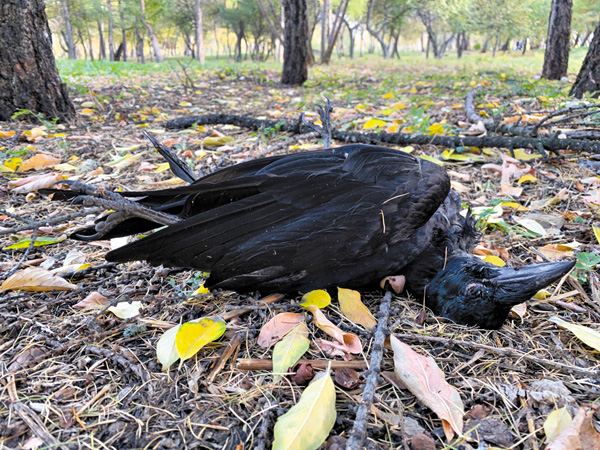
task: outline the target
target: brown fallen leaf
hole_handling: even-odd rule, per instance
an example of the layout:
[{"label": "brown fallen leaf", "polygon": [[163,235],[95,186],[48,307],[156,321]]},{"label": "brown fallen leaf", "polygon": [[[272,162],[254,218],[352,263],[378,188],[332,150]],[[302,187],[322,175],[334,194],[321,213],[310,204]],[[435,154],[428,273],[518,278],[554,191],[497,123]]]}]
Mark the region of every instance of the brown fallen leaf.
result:
[{"label": "brown fallen leaf", "polygon": [[295,373],[290,379],[297,385],[307,385],[314,377],[314,369],[310,363],[302,363],[296,366]]},{"label": "brown fallen leaf", "polygon": [[72,284],[60,277],[56,276],[46,269],[38,268],[28,268],[17,272],[5,280],[0,287],[0,291],[17,290],[21,290],[31,292],[42,292],[56,290],[68,290],[77,289],[76,285]]},{"label": "brown fallen leaf", "polygon": [[49,167],[60,163],[62,161],[60,159],[46,154],[38,154],[24,161],[18,169],[17,172],[24,172],[30,170],[35,170]]},{"label": "brown fallen leaf", "polygon": [[347,390],[354,389],[361,384],[361,381],[357,371],[353,369],[349,368],[341,368],[335,370],[334,377],[334,382],[339,386]]},{"label": "brown fallen leaf", "polygon": [[58,181],[64,180],[62,174],[56,173],[47,173],[49,174],[37,175],[15,180],[8,181],[8,187],[16,193],[25,193],[34,192],[40,189],[51,187]]},{"label": "brown fallen leaf", "polygon": [[109,299],[98,292],[94,291],[89,294],[83,299],[74,305],[73,306],[74,309],[88,310],[93,309],[100,309],[110,304]]},{"label": "brown fallen leaf", "polygon": [[590,408],[580,407],[578,412],[569,426],[563,431],[551,442],[545,448],[545,450],[596,450],[600,448],[600,434],[594,429],[593,420],[594,410]]},{"label": "brown fallen leaf", "polygon": [[446,382],[444,374],[436,364],[433,358],[420,355],[391,334],[390,340],[394,354],[394,363],[395,373],[403,382],[411,393],[440,417],[447,440],[451,441],[456,433],[462,436],[463,426],[464,407],[458,391]]},{"label": "brown fallen leaf", "polygon": [[292,329],[298,324],[306,319],[304,313],[280,313],[275,316],[264,325],[261,330],[257,339],[257,344],[264,348],[268,348],[280,340]]}]

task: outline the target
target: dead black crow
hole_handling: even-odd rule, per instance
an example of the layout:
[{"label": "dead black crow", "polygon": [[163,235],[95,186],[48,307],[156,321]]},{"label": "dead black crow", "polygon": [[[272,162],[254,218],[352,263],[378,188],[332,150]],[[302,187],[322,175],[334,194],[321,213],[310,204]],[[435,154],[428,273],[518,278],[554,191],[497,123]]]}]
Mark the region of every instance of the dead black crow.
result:
[{"label": "dead black crow", "polygon": [[[146,260],[153,264],[197,269],[211,273],[206,287],[232,289],[237,291],[286,292],[335,287],[360,288],[376,286],[381,279],[390,275],[405,275],[407,289],[436,313],[459,323],[489,328],[500,328],[512,306],[527,300],[539,290],[563,276],[573,267],[573,262],[539,264],[516,268],[500,268],[480,260],[471,253],[478,237],[471,215],[462,216],[459,196],[450,189],[450,179],[444,169],[435,164],[404,152],[378,146],[349,145],[336,148],[259,159],[227,168],[177,188],[144,192],[125,192],[125,196],[173,218],[159,224],[151,218],[125,218],[121,212],[111,213],[91,228],[74,233],[76,238],[87,240],[134,234],[157,228],[166,222],[171,224],[144,238],[107,253],[106,260],[117,262]],[[78,195],[62,192],[63,199]]]}]

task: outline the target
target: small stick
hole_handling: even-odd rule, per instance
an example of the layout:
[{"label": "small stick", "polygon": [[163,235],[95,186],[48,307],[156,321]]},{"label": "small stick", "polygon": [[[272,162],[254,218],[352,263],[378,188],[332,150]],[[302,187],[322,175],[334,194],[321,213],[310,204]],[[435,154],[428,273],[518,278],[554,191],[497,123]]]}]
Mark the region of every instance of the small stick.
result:
[{"label": "small stick", "polygon": [[392,292],[386,292],[381,302],[378,316],[378,320],[373,341],[373,349],[371,355],[370,365],[360,405],[358,406],[354,425],[349,434],[349,438],[346,445],[346,450],[351,450],[362,449],[364,442],[366,438],[368,415],[372,405],[381,370],[381,365],[383,358],[384,344],[386,336],[389,334],[388,325],[388,321],[390,313],[392,296]]},{"label": "small stick", "polygon": [[[240,308],[227,312],[220,316],[224,320],[229,320],[235,317],[245,314],[254,310],[254,308]],[[259,304],[264,304],[265,306],[280,300],[286,297],[282,294],[272,294],[263,298],[258,301]]]},{"label": "small stick", "polygon": [[229,359],[233,354],[237,352],[242,341],[244,333],[242,332],[236,332],[221,355],[217,361],[213,369],[206,379],[206,384],[210,384],[214,381],[217,376],[221,371]]},{"label": "small stick", "polygon": [[[317,360],[301,359],[296,364],[310,364],[313,368],[320,369],[326,369],[330,363],[332,369],[350,368],[359,370],[367,368],[367,363],[361,360],[353,361],[333,361],[321,359]],[[237,360],[236,369],[241,370],[272,370],[273,366],[272,360],[267,359],[242,358]]]}]

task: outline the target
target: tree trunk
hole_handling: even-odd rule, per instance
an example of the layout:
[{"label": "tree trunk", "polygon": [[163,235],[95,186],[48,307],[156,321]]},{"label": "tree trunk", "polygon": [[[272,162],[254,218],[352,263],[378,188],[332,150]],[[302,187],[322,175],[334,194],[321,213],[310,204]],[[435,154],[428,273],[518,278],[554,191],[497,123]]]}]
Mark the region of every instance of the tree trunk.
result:
[{"label": "tree trunk", "polygon": [[196,59],[203,65],[205,61],[205,54],[203,40],[203,18],[200,0],[195,0],[195,15],[196,37]]},{"label": "tree trunk", "polygon": [[76,59],[76,51],[73,34],[68,5],[66,0],[61,0],[61,4],[62,6],[65,23],[65,38],[67,46],[69,59]]},{"label": "tree trunk", "polygon": [[99,20],[97,21],[99,36],[99,49],[98,60],[102,60],[106,59],[106,50],[104,37],[103,28],[103,23]]},{"label": "tree trunk", "polygon": [[114,62],[114,31],[113,33],[114,28],[112,12],[112,0],[107,0],[108,25],[108,38],[109,60]]},{"label": "tree trunk", "polygon": [[584,93],[589,92],[593,93],[592,96],[596,98],[600,96],[600,21],[596,28],[591,42],[579,73],[569,95],[580,99]]},{"label": "tree trunk", "polygon": [[65,120],[75,114],[75,109],[68,97],[66,86],[61,82],[52,51],[51,33],[49,28],[43,0],[3,0],[0,4],[0,48],[9,50],[0,51],[0,120],[7,122],[18,109],[25,109],[37,113],[41,113],[48,118],[58,117]]},{"label": "tree trunk", "polygon": [[135,31],[136,29],[137,49],[138,60],[141,64],[145,64],[144,43],[143,37],[141,35],[140,30],[138,25],[136,23]]},{"label": "tree trunk", "polygon": [[573,4],[573,0],[552,0],[544,62],[542,73],[543,78],[558,80],[567,75],[570,45],[571,23]]},{"label": "tree trunk", "polygon": [[88,60],[87,59],[87,49],[85,45],[85,41],[81,30],[80,28],[77,28],[77,34],[83,48],[84,54],[84,59]]},{"label": "tree trunk", "polygon": [[330,60],[342,26],[344,17],[348,6],[348,0],[341,0],[338,6],[333,25],[332,25],[331,29],[331,33],[327,35],[327,47],[324,52],[321,56],[321,64],[328,64]]},{"label": "tree trunk", "polygon": [[368,32],[377,40],[381,47],[384,60],[387,59],[389,54],[389,49],[385,42],[383,38],[384,34],[384,28],[380,28],[379,30],[374,29],[371,23],[371,19],[373,11],[374,5],[374,0],[369,0],[367,7],[367,12],[366,27]]},{"label": "tree trunk", "polygon": [[349,57],[350,59],[354,59],[355,38],[354,34],[354,30],[346,20],[347,19],[344,19],[344,23],[346,26],[348,31],[349,37]]},{"label": "tree trunk", "polygon": [[145,10],[145,0],[140,0],[140,20],[146,29],[150,38],[151,43],[155,57],[156,62],[163,62],[163,56],[160,49],[160,45],[157,37],[150,23],[146,21]]},{"label": "tree trunk", "polygon": [[324,58],[327,51],[327,40],[329,29],[329,0],[323,0],[322,4],[321,21],[321,56],[320,54],[321,63],[324,63]]},{"label": "tree trunk", "polygon": [[86,26],[86,31],[88,42],[90,57],[90,58],[93,63],[94,59],[93,48],[91,33],[89,27],[90,26]]},{"label": "tree trunk", "polygon": [[126,29],[124,16],[124,12],[122,2],[123,1],[119,0],[118,3],[121,29],[122,39],[121,45],[123,46],[123,50],[122,59],[123,61],[127,61],[127,44]]},{"label": "tree trunk", "polygon": [[301,85],[307,80],[308,74],[308,64],[309,28],[308,23],[307,4],[306,0],[282,0],[285,21],[284,32],[284,58],[281,83],[285,85]]}]

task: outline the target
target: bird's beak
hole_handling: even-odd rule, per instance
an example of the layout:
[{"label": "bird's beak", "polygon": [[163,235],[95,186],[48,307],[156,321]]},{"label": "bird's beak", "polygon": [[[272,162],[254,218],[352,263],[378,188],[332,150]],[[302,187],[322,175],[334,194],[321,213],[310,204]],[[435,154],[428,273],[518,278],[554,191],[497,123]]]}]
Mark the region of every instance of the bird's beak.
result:
[{"label": "bird's beak", "polygon": [[494,297],[495,302],[506,304],[517,304],[527,300],[533,296],[540,290],[562,277],[570,271],[576,263],[572,261],[567,262],[549,263],[537,264],[516,268],[502,268],[498,269],[500,273],[493,280],[498,288]]}]

